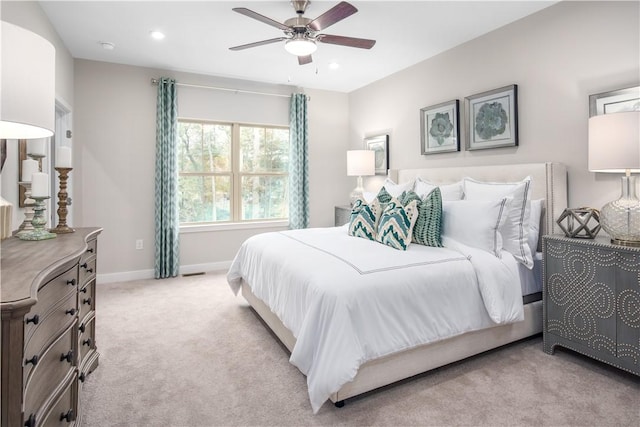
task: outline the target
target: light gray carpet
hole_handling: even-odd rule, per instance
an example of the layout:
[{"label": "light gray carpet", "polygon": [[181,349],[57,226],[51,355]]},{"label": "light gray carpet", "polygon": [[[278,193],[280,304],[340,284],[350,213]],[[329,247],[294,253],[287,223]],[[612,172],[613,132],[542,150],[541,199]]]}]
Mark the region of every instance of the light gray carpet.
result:
[{"label": "light gray carpet", "polygon": [[150,280],[97,285],[97,342],[101,364],[87,379],[82,390],[83,426],[230,426],[260,425],[287,426],[311,425],[552,426],[640,426],[640,379],[632,375],[568,351],[558,350],[554,356],[543,353],[541,337],[534,337],[434,371],[352,400],[340,409],[327,402],[317,415],[313,415],[308,400],[305,377],[288,361],[288,354],[264,326],[242,298],[233,296],[223,273],[163,280]]}]

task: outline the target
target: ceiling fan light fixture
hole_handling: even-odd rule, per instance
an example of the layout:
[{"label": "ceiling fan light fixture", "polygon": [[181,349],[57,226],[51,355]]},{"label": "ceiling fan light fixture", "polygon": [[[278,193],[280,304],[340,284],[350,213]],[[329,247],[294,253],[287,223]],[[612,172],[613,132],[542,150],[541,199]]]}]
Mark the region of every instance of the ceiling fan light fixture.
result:
[{"label": "ceiling fan light fixture", "polygon": [[316,51],[317,49],[316,43],[312,40],[306,39],[301,37],[297,37],[287,41],[285,44],[285,50],[290,53],[297,56],[306,56],[310,55]]}]

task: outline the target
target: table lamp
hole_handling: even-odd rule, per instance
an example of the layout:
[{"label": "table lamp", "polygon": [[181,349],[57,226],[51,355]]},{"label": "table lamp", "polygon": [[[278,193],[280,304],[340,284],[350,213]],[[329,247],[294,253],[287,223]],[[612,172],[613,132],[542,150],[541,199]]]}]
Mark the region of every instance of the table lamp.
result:
[{"label": "table lamp", "polygon": [[350,203],[352,206],[357,199],[363,196],[363,185],[362,176],[370,176],[375,175],[375,151],[371,150],[349,150],[347,153],[347,176],[357,176],[357,186],[350,194]]},{"label": "table lamp", "polygon": [[590,172],[623,173],[621,196],[618,200],[607,203],[600,211],[600,222],[602,227],[611,237],[611,243],[627,246],[640,246],[640,201],[637,197],[636,192],[637,187],[636,178],[632,173],[640,173],[640,111],[604,114],[589,118],[589,142],[588,165]]}]

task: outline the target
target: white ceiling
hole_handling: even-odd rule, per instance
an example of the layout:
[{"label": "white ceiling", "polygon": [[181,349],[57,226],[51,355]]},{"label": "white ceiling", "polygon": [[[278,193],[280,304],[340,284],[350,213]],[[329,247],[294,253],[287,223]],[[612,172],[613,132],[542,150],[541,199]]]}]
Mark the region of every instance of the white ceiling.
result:
[{"label": "white ceiling", "polygon": [[[48,1],[41,1],[42,7],[73,57],[170,70],[345,92],[352,91],[546,7],[556,1],[349,1],[360,10],[355,14],[325,29],[322,33],[378,40],[372,50],[366,50],[320,43],[311,64],[299,66],[296,57],[284,51],[283,42],[239,51],[230,51],[229,47],[282,36],[282,32],[276,28],[232,11],[232,7],[245,7],[280,22],[297,15],[288,1]],[[312,19],[322,14],[339,1],[316,1],[310,4],[304,16]],[[160,41],[153,40],[148,33],[152,30],[161,30],[167,37]],[[100,42],[115,43],[115,50],[104,50]],[[329,69],[328,64],[334,61],[341,65],[337,70]]]}]

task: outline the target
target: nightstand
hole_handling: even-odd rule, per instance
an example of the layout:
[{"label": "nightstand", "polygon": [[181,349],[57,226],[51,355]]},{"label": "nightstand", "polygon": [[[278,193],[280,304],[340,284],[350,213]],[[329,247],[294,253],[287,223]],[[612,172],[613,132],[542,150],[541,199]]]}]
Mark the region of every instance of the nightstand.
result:
[{"label": "nightstand", "polygon": [[343,206],[335,206],[335,210],[334,223],[335,226],[341,226],[349,222],[350,218],[351,211],[351,207],[347,205]]},{"label": "nightstand", "polygon": [[613,245],[608,238],[582,239],[553,235],[543,237],[544,276],[543,293],[543,331],[544,351],[552,355],[556,346],[562,346],[640,376],[640,248]]}]

